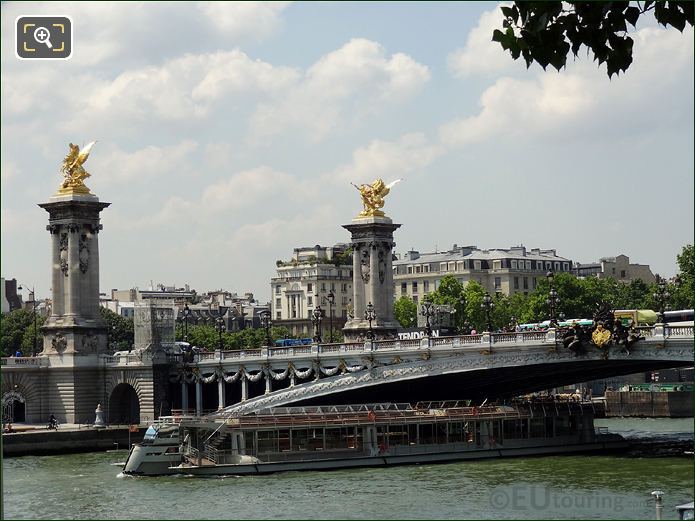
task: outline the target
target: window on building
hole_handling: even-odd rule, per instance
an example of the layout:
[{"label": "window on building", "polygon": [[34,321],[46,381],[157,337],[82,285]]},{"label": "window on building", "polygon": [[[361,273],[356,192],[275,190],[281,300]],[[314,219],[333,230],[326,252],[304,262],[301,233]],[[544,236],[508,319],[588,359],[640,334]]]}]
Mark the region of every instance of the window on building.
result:
[{"label": "window on building", "polygon": [[474,269],[476,270],[480,270],[481,268],[481,261],[479,260],[475,260],[474,263]]},{"label": "window on building", "polygon": [[416,282],[412,282],[412,293],[417,293],[418,291],[418,283]]},{"label": "window on building", "polygon": [[621,270],[620,275],[621,278],[625,278],[626,276],[626,272],[625,270]]},{"label": "window on building", "polygon": [[500,290],[501,288],[501,277],[495,277],[494,282],[495,286],[495,290]]},{"label": "window on building", "polygon": [[525,260],[526,269],[530,271],[531,269],[531,262],[532,261],[528,260],[526,262]]},{"label": "window on building", "polygon": [[403,282],[402,284],[401,282],[401,294],[403,295],[407,294],[407,283]]},{"label": "window on building", "polygon": [[322,282],[321,285],[321,291],[325,292],[326,290],[326,286],[325,282]]},{"label": "window on building", "polygon": [[341,286],[341,290],[344,294],[345,293],[348,291],[348,285],[347,283],[343,283]]},{"label": "window on building", "polygon": [[524,289],[528,289],[529,288],[528,283],[528,277],[523,277],[523,287]]},{"label": "window on building", "polygon": [[560,263],[558,262],[554,262],[554,270],[557,271],[555,272],[560,271]]},{"label": "window on building", "polygon": [[331,291],[333,291],[334,293],[335,289],[335,283],[331,283],[330,286]]},{"label": "window on building", "polygon": [[563,271],[569,271],[569,264],[567,263],[563,263]]},{"label": "window on building", "polygon": [[423,284],[423,290],[425,293],[429,292],[429,281],[424,281]]},{"label": "window on building", "polygon": [[418,302],[418,297],[419,296],[415,295],[414,294],[412,298],[414,303],[417,304]]},{"label": "window on building", "polygon": [[440,263],[440,271],[442,272],[446,272],[447,270],[447,263]]},{"label": "window on building", "polygon": [[277,294],[281,294],[281,285],[276,285],[275,288],[275,293]]},{"label": "window on building", "polygon": [[519,277],[514,277],[514,289],[519,289]]},{"label": "window on building", "polygon": [[408,266],[407,268],[407,272],[408,274],[412,274],[413,272],[413,268],[412,266]]},{"label": "window on building", "polygon": [[345,296],[343,296],[342,299],[342,305],[346,307],[349,301],[349,297]]},{"label": "window on building", "polygon": [[517,262],[516,260],[512,260],[511,263],[511,267],[512,269],[516,269],[517,267]]},{"label": "window on building", "polygon": [[281,311],[277,311],[276,314],[276,320],[281,320],[282,318],[282,316]]},{"label": "window on building", "polygon": [[532,282],[532,289],[535,289],[537,285],[537,278],[535,277],[533,277]]},{"label": "window on building", "polygon": [[276,308],[281,308],[281,298],[277,298],[276,301]]},{"label": "window on building", "polygon": [[430,269],[430,268],[429,264],[428,264],[424,266],[424,271],[425,273],[429,273]]},{"label": "window on building", "polygon": [[313,298],[312,296],[308,296],[307,299],[307,305],[309,306],[313,306]]},{"label": "window on building", "polygon": [[312,293],[313,291],[313,285],[310,281],[307,285],[307,292]]},{"label": "window on building", "polygon": [[493,260],[493,269],[497,270],[500,269],[501,269],[501,260]]},{"label": "window on building", "polygon": [[421,273],[422,271],[422,267],[420,266],[416,266],[415,269],[415,273]]}]

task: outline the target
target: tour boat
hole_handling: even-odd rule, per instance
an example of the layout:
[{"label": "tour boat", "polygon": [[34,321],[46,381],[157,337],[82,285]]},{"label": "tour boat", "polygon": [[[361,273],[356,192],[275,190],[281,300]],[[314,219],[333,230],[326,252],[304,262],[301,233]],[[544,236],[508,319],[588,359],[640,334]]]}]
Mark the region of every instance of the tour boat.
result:
[{"label": "tour boat", "polygon": [[277,407],[237,416],[188,418],[180,422],[181,463],[168,470],[190,475],[241,475],[303,470],[320,470],[444,462],[488,458],[573,453],[627,448],[627,443],[621,436],[598,431],[593,424],[593,405],[589,402],[550,402],[472,407],[466,402],[421,402],[414,405],[386,403],[357,405]]},{"label": "tour boat", "polygon": [[165,417],[148,427],[142,442],[133,444],[127,459],[123,467],[123,473],[130,475],[160,475],[177,473],[169,468],[180,464],[181,458],[179,439],[179,424],[173,418]]}]

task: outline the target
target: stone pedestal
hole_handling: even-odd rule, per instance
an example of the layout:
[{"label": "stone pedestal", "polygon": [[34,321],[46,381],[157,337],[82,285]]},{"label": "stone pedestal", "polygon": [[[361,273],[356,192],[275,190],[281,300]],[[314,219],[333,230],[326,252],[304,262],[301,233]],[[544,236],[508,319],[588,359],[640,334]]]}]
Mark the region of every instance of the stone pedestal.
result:
[{"label": "stone pedestal", "polygon": [[106,428],[106,424],[104,418],[104,412],[101,407],[101,404],[98,404],[97,408],[95,411],[95,421],[93,425],[94,428]]},{"label": "stone pedestal", "polygon": [[100,202],[96,196],[89,194],[54,195],[48,202],[38,205],[49,212],[49,223],[47,227],[52,239],[52,312],[44,327],[43,354],[96,354],[107,351],[107,327],[101,316],[99,308],[99,266],[98,233],[102,227],[99,221],[99,213],[111,204]]},{"label": "stone pedestal", "polygon": [[392,262],[393,232],[401,226],[392,222],[389,217],[360,217],[353,219],[352,223],[342,226],[352,233],[353,265],[353,302],[354,316],[348,320],[343,330],[346,341],[362,340],[368,338],[369,324],[364,315],[367,305],[371,302],[375,309],[376,319],[372,321],[372,329],[376,339],[395,338],[399,325],[395,319],[393,307],[394,299]]}]

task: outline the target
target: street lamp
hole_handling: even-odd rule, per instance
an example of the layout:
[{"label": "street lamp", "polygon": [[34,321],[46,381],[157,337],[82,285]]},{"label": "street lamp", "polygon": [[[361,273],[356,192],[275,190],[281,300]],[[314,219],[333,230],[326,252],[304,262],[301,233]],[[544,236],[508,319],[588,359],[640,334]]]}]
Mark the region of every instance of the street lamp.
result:
[{"label": "street lamp", "polygon": [[550,287],[548,298],[546,299],[546,303],[549,307],[550,315],[550,327],[557,327],[557,322],[555,318],[555,311],[557,306],[560,302],[560,299],[553,285],[554,279],[554,275],[551,269],[546,274]]},{"label": "street lamp", "polygon": [[368,329],[368,336],[370,340],[374,340],[375,335],[372,327],[372,323],[376,318],[376,313],[373,304],[369,302],[365,310],[364,316],[365,320],[367,320],[369,324]]},{"label": "street lamp", "polygon": [[226,313],[227,309],[221,306],[218,306],[218,315],[215,320],[218,333],[219,337],[219,350],[222,351],[223,347],[222,337],[222,333],[226,330],[225,323],[223,316]]},{"label": "street lamp", "polygon": [[323,318],[323,311],[318,301],[318,294],[316,297],[316,306],[312,313],[312,323],[314,327],[314,340],[317,344],[322,342],[321,333],[321,322]]},{"label": "street lamp", "polygon": [[658,323],[665,323],[665,311],[668,307],[667,305],[670,298],[670,294],[667,290],[666,280],[658,275],[656,275],[657,285],[656,291],[653,295],[653,297],[658,306],[659,310],[657,320]]},{"label": "street lamp", "polygon": [[430,318],[435,315],[436,310],[431,301],[426,298],[421,306],[420,314],[426,318],[426,333],[427,337],[430,337],[432,333]]},{"label": "street lamp", "polygon": [[333,341],[333,306],[335,303],[335,296],[332,289],[328,294],[323,300],[328,303],[329,307],[329,329],[330,327],[329,342],[332,343]]},{"label": "street lamp", "polygon": [[[32,356],[36,356],[37,344],[37,316],[36,305],[35,288],[36,287],[32,286],[30,294],[32,298],[33,320],[34,324],[33,339]],[[20,284],[17,289],[21,290],[24,288]],[[27,291],[30,288],[26,287]]]},{"label": "street lamp", "polygon": [[187,332],[188,324],[188,320],[191,313],[190,309],[188,305],[189,304],[185,304],[183,310],[184,332],[183,342],[187,342],[188,340],[188,336]]},{"label": "street lamp", "polygon": [[260,321],[262,326],[266,332],[266,338],[267,346],[270,347],[271,341],[270,330],[272,322],[271,319],[271,314],[269,310],[265,310],[260,313]]},{"label": "street lamp", "polygon": [[481,304],[481,308],[485,310],[486,318],[487,332],[492,333],[492,325],[491,314],[493,307],[494,309],[494,304],[492,298],[488,292],[486,292],[483,298],[483,302]]}]

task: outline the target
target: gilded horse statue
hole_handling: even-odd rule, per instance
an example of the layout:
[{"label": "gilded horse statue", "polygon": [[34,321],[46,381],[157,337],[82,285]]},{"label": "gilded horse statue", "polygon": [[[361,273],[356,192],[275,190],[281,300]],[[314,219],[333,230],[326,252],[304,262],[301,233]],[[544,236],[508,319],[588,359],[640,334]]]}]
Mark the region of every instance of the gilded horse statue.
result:
[{"label": "gilded horse statue", "polygon": [[58,191],[59,194],[70,194],[74,193],[85,194],[90,194],[89,188],[84,184],[84,180],[91,175],[82,166],[87,160],[92,148],[97,141],[92,141],[81,150],[79,146],[71,143],[69,145],[70,150],[64,159],[60,171],[64,179]]},{"label": "gilded horse statue", "polygon": [[385,216],[384,212],[380,209],[384,206],[384,197],[389,194],[390,189],[398,182],[402,179],[398,179],[386,185],[383,180],[379,178],[370,184],[362,184],[358,186],[353,183],[351,183],[360,193],[364,209],[360,212],[359,217],[370,217],[377,216],[381,217]]}]

